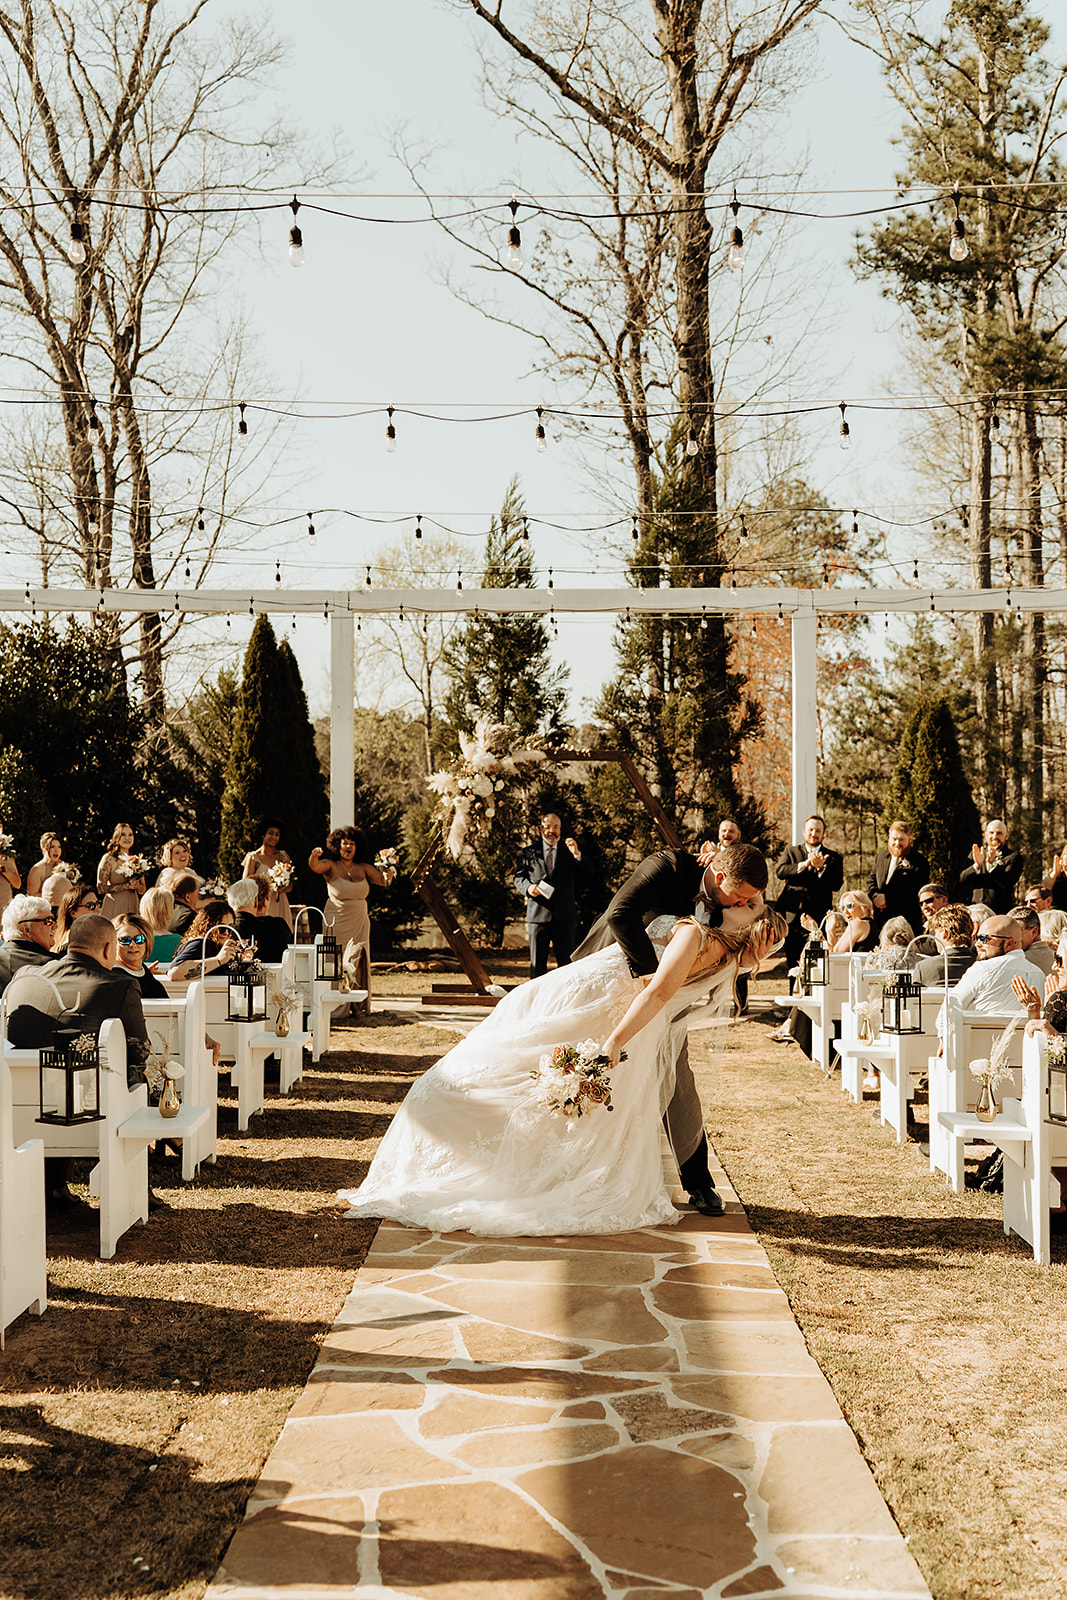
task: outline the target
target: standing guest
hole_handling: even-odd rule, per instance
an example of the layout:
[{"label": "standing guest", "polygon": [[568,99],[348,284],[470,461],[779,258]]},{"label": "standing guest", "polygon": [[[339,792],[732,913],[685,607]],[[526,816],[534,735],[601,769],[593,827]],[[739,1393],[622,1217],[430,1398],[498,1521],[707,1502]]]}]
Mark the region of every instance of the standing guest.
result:
[{"label": "standing guest", "polygon": [[728,817],[720,822],[718,830],[718,844],[720,849],[730,844],[741,842],[742,835],[740,827],[734,818]]},{"label": "standing guest", "polygon": [[236,915],[236,928],[239,936],[245,943],[254,942],[259,961],[270,964],[280,963],[286,950],[292,942],[292,932],[281,917],[274,917],[266,914],[272,886],[265,877],[239,878],[227,891],[227,900]]},{"label": "standing guest", "polygon": [[352,824],[334,830],[328,835],[325,848],[316,847],[311,853],[308,864],[311,870],[326,880],[328,897],[324,915],[324,926],[332,930],[344,953],[344,964],[357,990],[366,991],[366,998],[357,1004],[357,1014],[370,1014],[370,925],[368,905],[370,883],[388,889],[395,875],[392,868],[382,870],[363,859],[368,853],[363,833]]},{"label": "standing guest", "polygon": [[127,823],[120,823],[115,828],[106,852],[99,862],[97,873],[97,891],[101,898],[101,913],[110,920],[126,912],[137,912],[140,898],[146,887],[143,875],[132,876],[128,866],[124,864],[124,859],[132,856],[134,845],[134,829]]},{"label": "standing guest", "polygon": [[[280,849],[281,825],[276,819],[268,818],[263,821],[261,828],[261,842],[258,848],[245,855],[241,875],[250,878],[263,874],[271,881],[270,872],[277,867],[292,868],[291,859],[285,851]],[[273,883],[267,909],[267,915],[282,917],[292,934],[293,920],[286,889],[274,889]]]},{"label": "standing guest", "polygon": [[209,903],[201,896],[199,882],[194,874],[184,874],[175,879],[170,891],[173,901],[173,911],[168,931],[181,936],[187,933],[200,910]]},{"label": "standing guest", "polygon": [[147,921],[137,914],[129,914],[118,919],[116,925],[116,949],[118,965],[138,980],[142,999],[168,999],[168,991],[147,965],[153,953],[153,935]]},{"label": "standing guest", "polygon": [[192,852],[188,841],[183,838],[174,838],[164,843],[160,855],[163,869],[158,876],[155,887],[173,891],[174,882],[181,876],[190,875],[196,879],[198,886],[205,882],[203,878],[192,870]]},{"label": "standing guest", "polygon": [[152,949],[155,961],[169,962],[181,941],[181,934],[169,931],[174,912],[174,898],[170,891],[157,886],[145,892],[141,899],[139,913],[147,923],[153,935]]},{"label": "standing guest", "polygon": [[580,848],[572,836],[561,843],[561,821],[556,813],[545,813],[540,820],[540,840],[523,849],[514,876],[514,889],[524,898],[526,927],[530,953],[530,978],[535,979],[547,973],[550,950],[554,951],[557,968],[569,964],[576,940],[577,908],[574,888],[585,876]]},{"label": "standing guest", "polygon": [[915,968],[914,977],[923,987],[954,986],[976,959],[974,945],[974,928],[967,907],[957,904],[947,906],[935,913],[929,925],[930,931],[935,935],[939,948],[938,955],[924,957]]},{"label": "standing guest", "polygon": [[53,943],[55,935],[55,915],[48,903],[40,896],[18,895],[13,897],[5,908],[0,923],[3,941],[0,945],[0,994],[4,990],[16,971],[26,965],[42,966],[53,959]]},{"label": "standing guest", "polygon": [[802,843],[786,847],[776,863],[775,871],[784,886],[777,899],[776,908],[786,919],[789,929],[785,946],[786,962],[791,969],[796,964],[805,941],[804,915],[821,924],[843,882],[843,860],[840,854],[825,845],[825,822],[821,816],[814,814],[806,819],[802,833]]},{"label": "standing guest", "polygon": [[4,820],[0,817],[0,913],[4,909],[12,897],[21,887],[22,881],[12,852],[14,840],[8,833]]},{"label": "standing guest", "polygon": [[60,902],[57,913],[54,949],[57,955],[65,950],[70,929],[75,920],[88,914],[94,914],[100,912],[100,899],[92,884],[80,884],[69,889]]},{"label": "standing guest", "polygon": [[42,857],[28,870],[26,884],[26,893],[32,895],[41,895],[44,881],[55,873],[62,857],[62,842],[59,836],[53,832],[46,832],[40,836],[39,845]]},{"label": "standing guest", "polygon": [[1020,947],[1028,960],[1042,971],[1046,979],[1052,971],[1055,964],[1055,951],[1042,939],[1041,922],[1039,914],[1024,904],[1014,907],[1008,916],[1020,926]]},{"label": "standing guest", "polygon": [[1023,861],[1021,853],[1007,848],[1008,832],[1004,821],[995,818],[987,822],[984,844],[971,847],[972,863],[960,873],[960,890],[975,903],[981,902],[990,906],[995,916],[1007,915],[1015,903],[1015,886],[1022,871]]},{"label": "standing guest", "polygon": [[930,876],[927,860],[913,846],[913,835],[909,824],[898,819],[890,823],[886,848],[876,853],[873,869],[868,878],[866,890],[873,904],[876,931],[892,916],[902,916],[914,927],[920,926],[922,920],[919,905],[919,886]]}]

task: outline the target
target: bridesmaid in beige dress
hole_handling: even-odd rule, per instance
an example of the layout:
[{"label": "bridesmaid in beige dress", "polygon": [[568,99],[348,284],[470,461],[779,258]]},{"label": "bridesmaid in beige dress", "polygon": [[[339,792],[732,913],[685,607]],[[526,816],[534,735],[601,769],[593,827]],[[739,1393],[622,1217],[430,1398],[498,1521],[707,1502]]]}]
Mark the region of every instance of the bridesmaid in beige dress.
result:
[{"label": "bridesmaid in beige dress", "polygon": [[[265,818],[261,830],[261,843],[258,849],[248,852],[243,861],[242,876],[252,878],[259,876],[268,876],[270,869],[280,864],[292,867],[291,859],[285,851],[279,848],[281,829],[280,823],[276,819]],[[264,915],[283,918],[291,934],[295,930],[287,893],[277,891],[272,887]]]},{"label": "bridesmaid in beige dress", "polygon": [[385,888],[392,882],[393,872],[384,873],[370,863],[358,860],[358,856],[366,853],[365,841],[360,831],[351,825],[331,831],[324,849],[316,847],[309,858],[310,870],[326,878],[328,899],[324,914],[325,925],[333,931],[345,955],[345,966],[356,987],[367,991],[367,999],[352,1010],[366,1016],[370,1011],[370,923],[367,903],[370,883]]},{"label": "bridesmaid in beige dress", "polygon": [[[0,851],[0,912],[7,905],[15,893],[21,888],[22,880],[13,855]],[[0,818],[0,837],[8,837],[4,821]]]},{"label": "bridesmaid in beige dress", "polygon": [[134,834],[129,823],[121,823],[115,828],[106,853],[101,859],[97,871],[97,891],[101,899],[101,914],[111,920],[121,915],[138,914],[140,897],[146,891],[144,876],[131,879],[123,871],[120,858],[133,854]]}]

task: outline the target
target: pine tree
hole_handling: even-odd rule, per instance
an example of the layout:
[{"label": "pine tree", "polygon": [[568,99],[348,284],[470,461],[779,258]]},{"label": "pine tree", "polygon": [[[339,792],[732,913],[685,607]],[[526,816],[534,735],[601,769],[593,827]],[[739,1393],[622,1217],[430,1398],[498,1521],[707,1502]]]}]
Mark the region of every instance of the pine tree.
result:
[{"label": "pine tree", "polygon": [[[561,743],[565,730],[567,668],[552,665],[546,624],[540,616],[495,614],[470,618],[444,653],[449,686],[445,701],[445,713],[453,729],[469,734],[479,719],[509,726],[522,741],[536,736],[545,743]],[[493,517],[486,542],[482,588],[536,588],[532,555],[524,534],[523,501],[515,478],[508,486],[498,519]]]},{"label": "pine tree", "polygon": [[890,783],[886,807],[888,824],[897,819],[904,821],[914,828],[914,811],[913,772],[916,746],[919,730],[927,711],[927,701],[921,700],[914,708],[906,721],[898,749],[897,763]]},{"label": "pine tree", "polygon": [[297,859],[284,830],[289,792],[297,781],[293,753],[293,729],[291,675],[281,658],[271,623],[265,615],[258,616],[244,658],[240,698],[226,774],[219,851],[219,871],[230,881],[239,875],[245,853],[259,846],[264,818],[274,816],[284,824],[280,847]]},{"label": "pine tree", "polygon": [[278,646],[279,665],[286,681],[287,695],[283,716],[288,733],[288,779],[275,811],[282,823],[284,844],[296,867],[296,892],[300,899],[307,899],[313,889],[321,891],[323,881],[307,869],[306,862],[312,848],[324,840],[328,830],[329,808],[325,781],[316,748],[315,735],[298,663],[287,639],[283,637]]},{"label": "pine tree", "polygon": [[929,859],[933,879],[942,882],[950,894],[954,892],[961,870],[968,862],[970,845],[981,836],[981,822],[964,769],[955,722],[947,698],[939,695],[925,707],[915,734],[911,776],[911,809],[916,847]]}]

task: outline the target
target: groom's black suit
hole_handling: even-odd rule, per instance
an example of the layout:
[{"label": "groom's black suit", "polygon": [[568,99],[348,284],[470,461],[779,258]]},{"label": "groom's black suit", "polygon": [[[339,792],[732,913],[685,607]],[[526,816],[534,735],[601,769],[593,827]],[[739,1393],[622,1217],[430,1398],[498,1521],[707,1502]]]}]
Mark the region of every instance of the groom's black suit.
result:
[{"label": "groom's black suit", "polygon": [[[692,854],[682,849],[666,849],[642,861],[573,954],[574,961],[616,942],[620,945],[635,978],[656,972],[656,954],[645,930],[648,923],[660,915],[691,916],[706,871]],[[699,1099],[689,1063],[687,1042],[677,1058],[675,1089],[664,1118],[678,1164],[683,1186],[692,1194],[714,1190],[708,1163],[708,1144],[702,1130],[693,1149],[680,1150],[671,1125],[704,1126]],[[721,907],[709,902],[712,925],[721,924]]]}]

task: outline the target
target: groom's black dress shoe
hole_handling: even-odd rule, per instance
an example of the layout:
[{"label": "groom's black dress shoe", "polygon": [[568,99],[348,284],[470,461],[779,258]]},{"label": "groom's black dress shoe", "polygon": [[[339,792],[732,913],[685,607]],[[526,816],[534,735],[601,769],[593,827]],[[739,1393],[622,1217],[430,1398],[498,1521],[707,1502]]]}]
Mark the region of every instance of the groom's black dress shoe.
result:
[{"label": "groom's black dress shoe", "polygon": [[699,1213],[708,1216],[722,1216],[725,1212],[725,1203],[713,1185],[709,1183],[688,1191],[688,1197],[690,1202]]}]

